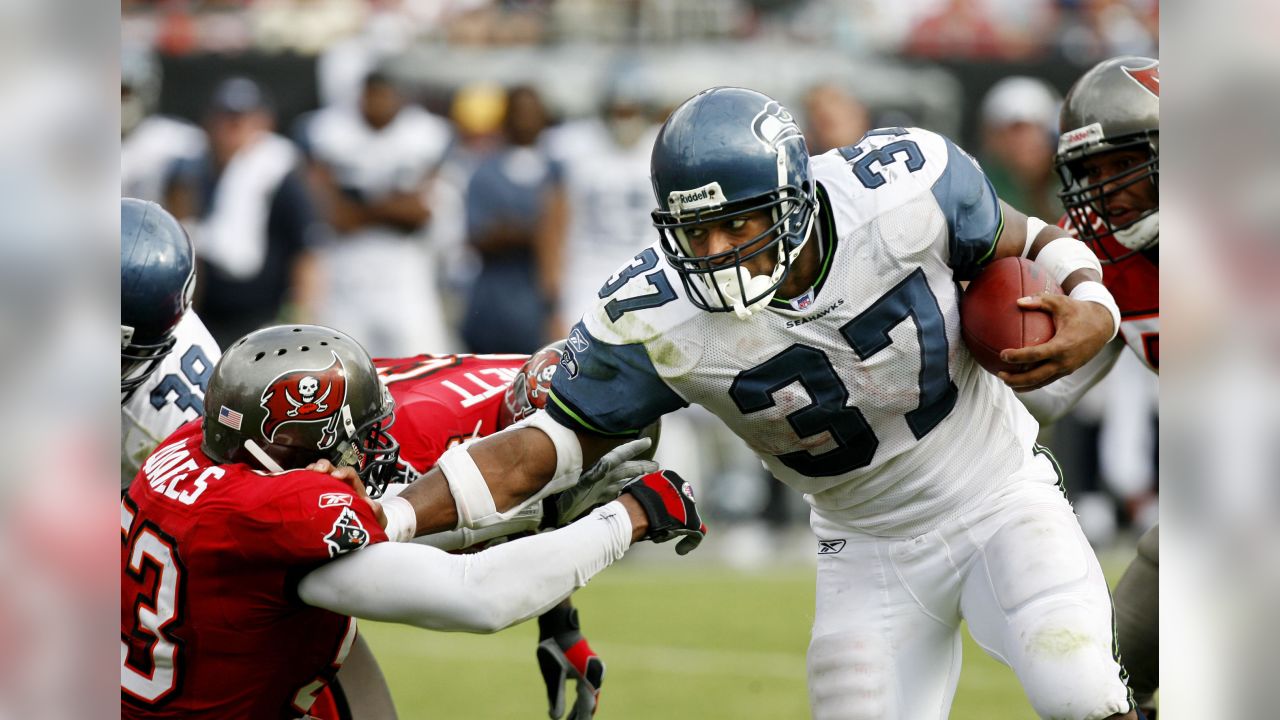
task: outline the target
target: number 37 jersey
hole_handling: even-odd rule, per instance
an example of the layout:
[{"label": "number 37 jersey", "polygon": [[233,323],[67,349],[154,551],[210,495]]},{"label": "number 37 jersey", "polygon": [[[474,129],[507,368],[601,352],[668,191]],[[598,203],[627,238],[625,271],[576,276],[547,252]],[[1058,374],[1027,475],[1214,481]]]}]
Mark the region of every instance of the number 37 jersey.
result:
[{"label": "number 37 jersey", "polygon": [[1008,388],[975,363],[960,339],[957,280],[970,278],[992,255],[1003,221],[998,199],[975,161],[944,137],[923,130],[895,128],[870,132],[861,142],[811,159],[819,189],[819,227],[805,252],[820,252],[821,270],[813,288],[796,299],[777,300],[744,320],[729,312],[704,312],[690,304],[679,275],[662,260],[659,245],[647,248],[604,284],[595,305],[570,333],[561,367],[554,377],[549,412],[564,425],[596,434],[627,436],[665,413],[693,402],[715,413],[758,454],[775,477],[804,493],[819,517],[851,529],[883,535],[914,535],[965,511],[1031,466],[1037,425]]}]

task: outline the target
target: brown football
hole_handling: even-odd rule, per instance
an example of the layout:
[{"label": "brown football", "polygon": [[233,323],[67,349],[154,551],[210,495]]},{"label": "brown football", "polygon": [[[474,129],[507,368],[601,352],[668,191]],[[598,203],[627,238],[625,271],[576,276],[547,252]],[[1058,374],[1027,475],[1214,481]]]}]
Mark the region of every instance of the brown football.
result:
[{"label": "brown football", "polygon": [[1062,294],[1061,288],[1035,263],[1020,257],[998,259],[986,267],[970,283],[960,299],[960,313],[962,336],[970,352],[981,366],[991,372],[1022,372],[1024,367],[1003,362],[1000,358],[1000,351],[1038,345],[1050,339],[1056,333],[1052,315],[1045,311],[1020,309],[1016,303],[1019,298],[1043,293]]}]

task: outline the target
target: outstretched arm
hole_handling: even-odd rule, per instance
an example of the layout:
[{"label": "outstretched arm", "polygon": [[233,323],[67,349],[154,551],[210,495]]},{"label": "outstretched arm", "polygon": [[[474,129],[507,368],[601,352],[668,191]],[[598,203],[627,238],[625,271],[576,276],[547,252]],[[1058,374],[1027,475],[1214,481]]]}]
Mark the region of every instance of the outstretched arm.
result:
[{"label": "outstretched arm", "polygon": [[380,543],[339,558],[307,574],[298,585],[298,595],[305,603],[338,613],[382,621],[399,622],[436,630],[491,633],[532,617],[552,607],[624,554],[627,547],[646,533],[649,524],[639,503],[629,497],[602,507],[568,527],[511,542],[471,555],[452,555],[425,545],[409,543]]},{"label": "outstretched arm", "polygon": [[[505,513],[546,489],[550,481],[559,481],[557,491],[576,483],[582,469],[589,467],[623,441],[603,439],[561,428],[556,442],[545,430],[529,426],[516,426],[455,449],[452,453],[465,452],[483,479],[497,511]],[[399,496],[409,502],[416,514],[416,535],[451,530],[459,526],[458,504],[450,482],[456,487],[468,480],[461,475],[470,474],[464,458],[456,455],[449,459],[463,461],[458,463],[442,462],[404,490]],[[447,478],[446,473],[456,473],[459,477]],[[571,458],[576,449],[578,459]]]}]

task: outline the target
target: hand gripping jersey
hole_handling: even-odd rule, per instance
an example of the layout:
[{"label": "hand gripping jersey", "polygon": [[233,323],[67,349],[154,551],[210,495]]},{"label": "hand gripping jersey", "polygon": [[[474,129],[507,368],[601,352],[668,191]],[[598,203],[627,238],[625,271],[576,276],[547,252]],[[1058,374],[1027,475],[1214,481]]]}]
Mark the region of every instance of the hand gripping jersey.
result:
[{"label": "hand gripping jersey", "polygon": [[441,454],[457,443],[496,432],[499,410],[506,390],[528,357],[524,355],[423,355],[409,358],[373,360],[380,376],[387,384],[395,404],[395,420],[389,432],[400,444],[400,482],[411,482],[434,466]]},{"label": "hand gripping jersey", "polygon": [[122,572],[121,579],[121,682],[123,718],[236,718],[291,719],[303,716],[341,664],[357,633],[354,619],[304,604],[294,596],[294,584],[307,572],[338,555],[387,539],[370,510],[352,495],[347,485],[329,476],[303,470],[272,474],[255,471],[242,464],[216,465],[200,451],[201,420],[180,427],[144,464],[121,505]]},{"label": "hand gripping jersey", "polygon": [[603,435],[629,436],[665,413],[694,402],[714,412],[757,453],[774,476],[804,493],[819,517],[856,530],[882,535],[915,534],[973,507],[1031,461],[1037,425],[1007,387],[976,364],[960,339],[957,280],[971,276],[992,255],[1003,221],[997,197],[975,161],[944,137],[918,129],[892,128],[870,132],[858,143],[811,159],[818,186],[823,237],[821,273],[813,288],[791,301],[778,299],[748,319],[695,309],[656,245],[643,251],[602,286],[595,305],[571,332],[560,370],[554,376],[548,411],[564,425]]},{"label": "hand gripping jersey", "polygon": [[137,473],[143,461],[156,447],[158,443],[185,423],[202,416],[204,411],[203,400],[214,366],[221,356],[220,349],[194,311],[189,310],[175,329],[176,342],[173,349],[146,382],[137,388],[121,408],[121,489],[126,489]]},{"label": "hand gripping jersey", "polygon": [[[1102,248],[1092,248],[1102,262],[1103,282],[1114,297],[1121,312],[1120,334],[1125,342],[1150,369],[1159,373],[1159,265],[1143,252],[1131,252],[1109,235],[1102,238],[1101,242],[1112,257],[1121,258],[1118,262],[1111,262]],[[1065,216],[1059,222],[1060,226],[1073,232],[1069,218]]]}]

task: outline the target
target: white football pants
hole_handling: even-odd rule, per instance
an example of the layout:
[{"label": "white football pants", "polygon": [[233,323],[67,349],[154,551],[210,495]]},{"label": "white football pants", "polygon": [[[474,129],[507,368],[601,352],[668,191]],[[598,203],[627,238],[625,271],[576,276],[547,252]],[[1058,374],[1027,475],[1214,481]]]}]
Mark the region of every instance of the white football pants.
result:
[{"label": "white football pants", "polygon": [[1044,456],[1035,458],[1048,469],[1043,482],[1023,481],[995,493],[982,508],[914,538],[884,538],[850,532],[814,516],[812,524],[819,541],[815,621],[808,656],[809,695],[814,720],[944,720],[949,714],[961,667],[960,620],[965,619],[976,642],[992,656],[1013,669],[1038,715],[1057,720],[1095,720],[1130,710],[1130,696],[1115,654],[1113,609],[1104,576]]}]

